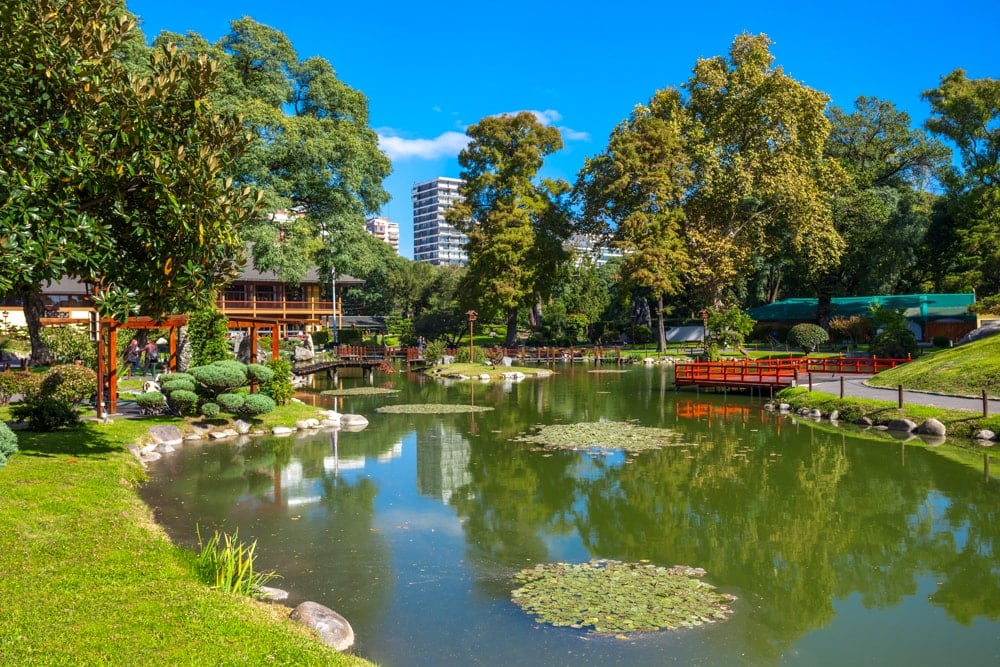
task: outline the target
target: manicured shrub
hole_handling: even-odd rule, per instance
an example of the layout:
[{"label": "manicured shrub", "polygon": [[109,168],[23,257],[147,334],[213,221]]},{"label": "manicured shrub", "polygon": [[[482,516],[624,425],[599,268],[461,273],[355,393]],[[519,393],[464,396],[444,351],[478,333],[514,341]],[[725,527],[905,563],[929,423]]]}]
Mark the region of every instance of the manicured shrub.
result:
[{"label": "manicured shrub", "polygon": [[326,346],[330,340],[331,336],[329,330],[318,330],[320,331],[315,331],[310,334],[312,338],[314,347],[317,348],[321,348]]},{"label": "manicured shrub", "polygon": [[148,412],[154,412],[166,407],[166,399],[163,393],[153,391],[146,392],[136,395],[135,400],[136,405],[142,410]]},{"label": "manicured shrub", "polygon": [[275,402],[269,396],[259,393],[245,396],[244,402],[235,412],[241,416],[251,417],[272,412],[276,406]]},{"label": "manicured shrub", "polygon": [[209,402],[205,402],[200,408],[200,412],[203,417],[209,418],[213,418],[217,416],[220,412],[220,407],[217,403]]},{"label": "manicured shrub", "polygon": [[174,413],[180,416],[190,414],[199,401],[198,396],[194,392],[185,390],[177,390],[170,393],[167,399],[167,404]]},{"label": "manicured shrub", "polygon": [[879,358],[904,359],[917,355],[918,347],[914,334],[908,330],[891,329],[882,332],[875,336],[871,343],[870,349],[873,355]]},{"label": "manicured shrub", "polygon": [[187,332],[192,351],[192,361],[194,365],[199,366],[207,365],[219,360],[232,359],[232,354],[228,340],[228,320],[214,306],[210,305],[191,313],[188,323]]},{"label": "manicured shrub", "polygon": [[0,467],[3,467],[7,460],[13,456],[18,451],[17,438],[15,433],[4,422],[0,421]]},{"label": "manicured shrub", "polygon": [[175,379],[161,383],[161,389],[165,394],[170,395],[173,391],[182,390],[192,392],[194,392],[196,388],[195,382],[183,379]]},{"label": "manicured shrub", "polygon": [[288,360],[270,360],[267,365],[272,372],[272,376],[270,380],[262,385],[262,391],[273,399],[276,404],[283,405],[294,395],[294,386],[292,380],[292,365]]},{"label": "manicured shrub", "polygon": [[196,381],[214,394],[224,393],[247,384],[248,380],[247,376],[246,365],[236,361],[223,361],[204,366],[196,366],[189,369],[189,373],[194,377]]},{"label": "manicured shrub", "polygon": [[70,405],[82,402],[88,399],[97,393],[97,384],[96,373],[91,369],[81,365],[70,364],[54,366],[43,375],[39,390],[41,395],[54,398],[65,402]]},{"label": "manicured shrub", "polygon": [[946,348],[951,346],[951,340],[948,336],[944,335],[933,336],[932,342],[933,346],[939,348]]},{"label": "manicured shrub", "polygon": [[162,387],[167,383],[176,380],[185,380],[194,384],[196,379],[190,373],[175,372],[177,373],[164,373],[159,376],[158,381]]},{"label": "manicured shrub", "polygon": [[269,366],[258,364],[248,364],[246,367],[246,375],[249,381],[261,384],[267,383],[272,377],[274,372]]},{"label": "manicured shrub", "polygon": [[37,373],[17,371],[8,371],[6,372],[0,372],[0,405],[6,405],[14,395],[22,395],[28,398],[38,395],[43,375]]},{"label": "manicured shrub", "polygon": [[632,343],[639,344],[650,344],[654,339],[652,329],[645,325],[638,325],[634,327],[633,332]]},{"label": "manicured shrub", "polygon": [[79,416],[72,406],[62,400],[47,396],[36,396],[14,405],[11,409],[12,416],[18,421],[27,422],[29,430],[38,431],[54,431],[65,427],[74,426],[79,423]]},{"label": "manicured shrub", "polygon": [[446,348],[444,342],[437,340],[426,343],[422,354],[425,361],[430,364],[434,364],[441,360],[445,356]]},{"label": "manicured shrub", "polygon": [[825,329],[815,324],[807,323],[794,325],[787,334],[787,340],[788,344],[794,347],[802,348],[804,352],[809,353],[814,352],[821,344],[825,343],[829,340],[829,336]]},{"label": "manicured shrub", "polygon": [[216,401],[223,411],[234,413],[242,406],[247,396],[243,394],[225,393],[216,397]]}]

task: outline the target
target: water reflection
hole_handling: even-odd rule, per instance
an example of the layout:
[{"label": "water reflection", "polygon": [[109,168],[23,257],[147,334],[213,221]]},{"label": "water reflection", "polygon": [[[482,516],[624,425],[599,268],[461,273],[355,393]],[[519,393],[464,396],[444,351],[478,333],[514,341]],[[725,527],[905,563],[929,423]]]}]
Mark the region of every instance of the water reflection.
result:
[{"label": "water reflection", "polygon": [[[669,388],[669,374],[657,368],[598,374],[577,366],[551,379],[510,384],[441,384],[397,378],[398,396],[346,397],[340,409],[368,415],[373,424],[364,432],[186,447],[163,462],[144,491],[172,535],[190,544],[194,525],[235,529],[258,540],[261,558],[282,574],[295,599],[314,599],[347,615],[359,634],[361,653],[385,664],[663,664],[667,659],[708,664],[842,664],[854,650],[879,653],[888,663],[933,664],[941,655],[922,635],[884,647],[905,624],[934,626],[935,644],[952,646],[951,661],[994,665],[1000,603],[998,487],[986,470],[991,456],[945,444],[933,451],[911,443],[866,440],[763,412],[759,403],[738,397],[675,395]],[[512,572],[534,563],[594,557],[705,567],[710,582],[741,597],[734,620],[709,629],[624,642],[582,641],[574,632],[537,628],[508,602]],[[537,424],[598,420],[636,422],[678,431],[685,445],[636,455],[538,451],[512,439]],[[476,415],[376,415],[373,408],[391,402],[472,403],[496,408]]]}]

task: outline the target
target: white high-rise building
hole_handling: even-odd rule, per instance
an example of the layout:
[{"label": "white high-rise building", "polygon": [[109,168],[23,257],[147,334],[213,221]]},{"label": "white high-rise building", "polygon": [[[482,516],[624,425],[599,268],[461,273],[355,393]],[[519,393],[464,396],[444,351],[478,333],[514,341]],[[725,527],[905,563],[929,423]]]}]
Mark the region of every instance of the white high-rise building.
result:
[{"label": "white high-rise building", "polygon": [[413,260],[438,265],[465,265],[468,259],[464,247],[467,242],[467,237],[445,221],[445,211],[460,199],[459,188],[464,183],[461,179],[442,177],[414,184],[412,188],[413,214]]},{"label": "white high-rise building", "polygon": [[371,234],[389,244],[398,255],[399,252],[399,224],[391,221],[384,217],[373,217],[366,220],[366,230]]}]

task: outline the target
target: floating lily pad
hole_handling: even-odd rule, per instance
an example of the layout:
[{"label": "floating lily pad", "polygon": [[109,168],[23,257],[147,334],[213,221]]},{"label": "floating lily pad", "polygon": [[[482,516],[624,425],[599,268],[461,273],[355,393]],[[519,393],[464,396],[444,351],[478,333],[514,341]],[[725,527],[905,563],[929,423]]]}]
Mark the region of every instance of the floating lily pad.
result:
[{"label": "floating lily pad", "polygon": [[351,387],[353,388],[335,389],[330,389],[321,391],[321,395],[341,396],[364,395],[379,395],[396,394],[400,390],[377,387]]},{"label": "floating lily pad", "polygon": [[693,444],[683,441],[681,433],[668,429],[639,426],[630,422],[587,422],[575,424],[557,424],[540,426],[538,432],[531,435],[523,435],[514,439],[518,441],[534,443],[548,448],[581,451],[598,450],[621,450],[630,453],[675,446],[689,446]]},{"label": "floating lily pad", "polygon": [[703,569],[677,565],[669,568],[640,563],[627,563],[611,560],[596,560],[581,564],[559,563],[544,564],[522,570],[514,577],[520,587],[512,591],[511,600],[540,622],[559,627],[570,627],[600,634],[623,634],[689,627],[725,620],[732,612],[730,604],[737,598],[720,592],[700,579],[705,573]]},{"label": "floating lily pad", "polygon": [[376,411],[381,413],[400,414],[443,414],[466,413],[492,411],[494,407],[489,407],[470,405],[436,404],[401,404],[377,407]]},{"label": "floating lily pad", "polygon": [[594,370],[589,370],[588,373],[595,374],[623,374],[629,371],[624,370],[615,369],[598,369]]}]

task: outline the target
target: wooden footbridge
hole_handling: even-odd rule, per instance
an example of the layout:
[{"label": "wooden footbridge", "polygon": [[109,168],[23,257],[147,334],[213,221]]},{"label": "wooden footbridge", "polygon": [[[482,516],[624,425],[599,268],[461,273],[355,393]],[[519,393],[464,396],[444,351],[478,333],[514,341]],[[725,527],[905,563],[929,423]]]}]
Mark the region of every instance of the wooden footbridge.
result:
[{"label": "wooden footbridge", "polygon": [[824,357],[820,358],[801,357],[797,358],[728,360],[711,362],[678,363],[675,367],[675,386],[716,387],[739,389],[767,389],[774,390],[790,386],[796,386],[814,375],[874,374],[905,363],[910,359]]}]

